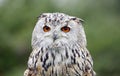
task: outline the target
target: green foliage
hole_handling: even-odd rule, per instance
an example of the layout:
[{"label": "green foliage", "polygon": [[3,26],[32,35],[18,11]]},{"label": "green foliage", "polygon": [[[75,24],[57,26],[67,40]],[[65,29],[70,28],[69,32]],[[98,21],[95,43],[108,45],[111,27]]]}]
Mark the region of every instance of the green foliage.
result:
[{"label": "green foliage", "polygon": [[79,17],[85,20],[84,24],[88,42],[88,48],[90,51],[93,57],[94,61],[94,68],[99,76],[119,76],[120,74],[120,65],[119,67],[120,61],[120,46],[119,48],[120,42],[120,30],[119,32],[120,24],[120,4],[119,6],[120,1],[118,0],[90,0],[39,0],[0,0],[0,76],[22,76],[24,70],[26,66],[27,68],[27,60],[29,55],[31,51],[31,37],[32,31],[37,20],[37,16],[44,12],[61,12]]}]

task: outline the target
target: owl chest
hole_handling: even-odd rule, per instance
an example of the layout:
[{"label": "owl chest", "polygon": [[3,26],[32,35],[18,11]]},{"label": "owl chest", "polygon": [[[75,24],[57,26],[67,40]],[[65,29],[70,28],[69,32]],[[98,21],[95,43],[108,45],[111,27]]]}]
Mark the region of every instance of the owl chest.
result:
[{"label": "owl chest", "polygon": [[44,76],[82,76],[82,74],[84,70],[84,54],[83,57],[80,51],[76,52],[75,50],[68,51],[66,50],[62,50],[58,52],[49,52],[51,51],[47,52],[44,52],[39,54],[38,60],[36,62],[36,66],[38,73]]}]

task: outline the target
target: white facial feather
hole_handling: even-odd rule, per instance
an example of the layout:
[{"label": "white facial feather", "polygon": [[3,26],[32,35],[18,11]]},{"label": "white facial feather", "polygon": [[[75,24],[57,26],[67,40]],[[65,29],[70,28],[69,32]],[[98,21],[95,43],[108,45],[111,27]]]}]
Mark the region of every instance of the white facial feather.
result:
[{"label": "white facial feather", "polygon": [[[83,26],[82,25],[80,19],[79,19],[75,17],[69,16],[62,13],[52,13],[54,14],[49,13],[45,13],[45,14],[42,15],[44,16],[41,16],[36,24],[35,28],[34,29],[32,37],[32,45],[33,49],[35,47],[43,46],[47,46],[46,47],[50,45],[55,45],[55,44],[59,46],[62,44],[70,44],[78,42],[76,43],[80,42],[78,43],[82,46],[86,46],[86,39]],[[66,26],[70,27],[70,31],[66,33],[62,31],[61,30],[62,26],[63,27]],[[44,32],[43,29],[44,26],[48,26],[52,29],[48,32]],[[53,39],[53,34],[55,34],[59,37],[58,38],[55,42]]]}]

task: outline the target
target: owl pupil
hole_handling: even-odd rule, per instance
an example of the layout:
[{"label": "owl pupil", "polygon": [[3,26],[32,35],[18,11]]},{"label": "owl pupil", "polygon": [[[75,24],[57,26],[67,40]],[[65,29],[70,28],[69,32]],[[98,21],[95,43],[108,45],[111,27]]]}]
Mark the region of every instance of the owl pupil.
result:
[{"label": "owl pupil", "polygon": [[66,27],[64,27],[64,30],[68,30],[68,28]]}]

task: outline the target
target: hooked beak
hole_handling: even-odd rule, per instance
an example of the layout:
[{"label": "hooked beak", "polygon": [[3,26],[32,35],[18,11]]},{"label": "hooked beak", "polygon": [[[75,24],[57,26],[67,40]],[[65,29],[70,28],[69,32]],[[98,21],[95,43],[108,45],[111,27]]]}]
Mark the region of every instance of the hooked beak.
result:
[{"label": "hooked beak", "polygon": [[53,40],[56,41],[54,40],[58,39],[57,35],[53,35]]},{"label": "hooked beak", "polygon": [[54,42],[57,38],[58,40],[58,36],[55,32],[53,35],[53,40]]}]

